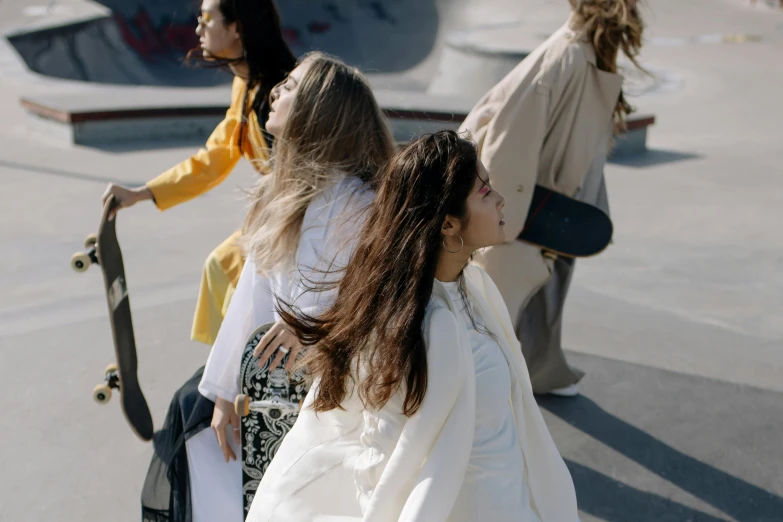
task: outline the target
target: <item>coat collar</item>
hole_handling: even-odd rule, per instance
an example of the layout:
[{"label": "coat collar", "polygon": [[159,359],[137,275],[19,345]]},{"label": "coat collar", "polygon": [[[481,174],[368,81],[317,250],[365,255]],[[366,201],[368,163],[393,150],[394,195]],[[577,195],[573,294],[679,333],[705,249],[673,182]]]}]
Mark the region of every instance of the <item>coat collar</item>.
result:
[{"label": "coat collar", "polygon": [[567,21],[561,28],[564,37],[569,41],[577,42],[582,50],[587,61],[593,66],[597,66],[597,61],[595,51],[592,44],[585,33],[579,29],[575,13],[572,13]]},{"label": "coat collar", "polygon": [[608,109],[613,110],[617,99],[621,92],[624,79],[622,75],[618,72],[612,73],[598,69],[596,54],[592,44],[585,34],[578,29],[578,24],[573,13],[572,13],[567,22],[563,25],[559,31],[563,40],[568,43],[575,42],[579,47],[586,61],[592,66],[594,70]]},{"label": "coat collar", "polygon": [[590,65],[597,66],[596,54],[592,43],[584,32],[580,29],[578,20],[575,13],[571,13],[568,20],[561,29],[569,40],[578,42],[584,53],[585,57]]}]

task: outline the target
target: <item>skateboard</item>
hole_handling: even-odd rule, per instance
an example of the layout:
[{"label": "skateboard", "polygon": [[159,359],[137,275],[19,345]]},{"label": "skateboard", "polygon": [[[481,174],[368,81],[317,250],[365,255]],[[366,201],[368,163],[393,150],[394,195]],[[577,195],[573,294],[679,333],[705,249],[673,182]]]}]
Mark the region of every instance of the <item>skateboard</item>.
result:
[{"label": "skateboard", "polygon": [[536,184],[525,226],[517,239],[541,248],[546,252],[567,257],[589,257],[601,253],[611,242],[613,231],[613,224],[608,215],[599,208],[551,190]]},{"label": "skateboard", "polygon": [[284,438],[292,428],[298,416],[300,405],[307,393],[307,385],[300,370],[290,374],[283,367],[289,358],[287,354],[278,368],[268,368],[271,359],[262,367],[258,367],[258,358],[253,356],[253,352],[264,334],[275,324],[269,323],[259,327],[251,335],[245,347],[240,368],[239,385],[240,394],[235,398],[235,411],[241,418],[242,461],[243,489],[243,505],[246,517],[260,481]]},{"label": "skateboard", "polygon": [[100,404],[107,404],[112,396],[112,389],[117,389],[120,393],[122,410],[131,428],[140,439],[148,442],[153,436],[153,423],[151,414],[137,378],[137,355],[122,255],[116,234],[116,215],[110,219],[110,215],[117,205],[115,198],[111,196],[104,206],[98,234],[90,234],[85,241],[85,251],[74,254],[71,259],[71,267],[78,272],[85,272],[93,264],[99,265],[103,273],[108,307],[114,345],[116,363],[110,365],[105,369],[104,382],[93,389],[93,399]]}]

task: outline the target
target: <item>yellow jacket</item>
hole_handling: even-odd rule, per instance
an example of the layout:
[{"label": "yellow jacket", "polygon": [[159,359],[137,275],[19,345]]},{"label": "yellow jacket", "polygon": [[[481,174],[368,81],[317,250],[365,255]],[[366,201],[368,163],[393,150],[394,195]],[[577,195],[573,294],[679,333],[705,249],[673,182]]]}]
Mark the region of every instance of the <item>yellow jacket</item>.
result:
[{"label": "yellow jacket", "polygon": [[[156,205],[160,210],[164,210],[203,194],[221,183],[228,175],[242,156],[248,158],[260,173],[264,173],[261,161],[268,157],[267,145],[264,139],[261,125],[254,111],[249,111],[246,125],[241,125],[244,110],[242,106],[247,85],[243,79],[235,77],[233,82],[231,104],[227,111],[225,119],[217,126],[207,141],[206,146],[188,159],[149,181],[146,185],[151,191]],[[251,104],[254,92],[248,98],[247,103]],[[242,136],[240,151],[240,132]]]}]

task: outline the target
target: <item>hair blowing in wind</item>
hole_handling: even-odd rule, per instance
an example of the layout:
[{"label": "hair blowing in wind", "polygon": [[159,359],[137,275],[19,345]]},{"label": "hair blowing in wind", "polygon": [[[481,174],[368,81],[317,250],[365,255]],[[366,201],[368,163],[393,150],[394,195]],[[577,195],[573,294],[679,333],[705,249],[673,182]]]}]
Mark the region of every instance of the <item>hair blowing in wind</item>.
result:
[{"label": "hair blowing in wind", "polygon": [[374,186],[377,173],[394,153],[394,145],[388,126],[367,82],[358,70],[322,53],[312,53],[301,59],[310,63],[310,68],[303,78],[282,133],[275,142],[271,158],[271,173],[260,179],[251,196],[251,208],[244,222],[243,233],[248,255],[261,273],[292,266],[299,241],[303,219],[309,203],[344,174],[353,175]]},{"label": "hair blowing in wind", "polygon": [[433,286],[441,245],[441,228],[447,214],[467,221],[466,201],[477,176],[477,155],[474,143],[459,137],[454,131],[443,131],[417,139],[394,156],[383,172],[375,202],[362,231],[358,246],[345,271],[335,303],[320,317],[308,317],[282,303],[278,306],[283,319],[309,349],[302,362],[314,378],[321,378],[313,407],[317,412],[338,408],[356,383],[352,379],[357,368],[361,369],[362,378],[357,390],[366,408],[380,409],[401,386],[405,386],[404,413],[411,416],[420,406],[427,388],[427,362],[423,325]]}]

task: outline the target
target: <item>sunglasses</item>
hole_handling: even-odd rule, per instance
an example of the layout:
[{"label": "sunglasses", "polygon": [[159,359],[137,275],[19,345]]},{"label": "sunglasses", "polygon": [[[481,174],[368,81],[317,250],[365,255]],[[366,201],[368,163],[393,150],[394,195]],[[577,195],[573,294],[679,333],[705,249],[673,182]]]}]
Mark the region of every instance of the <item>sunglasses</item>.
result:
[{"label": "sunglasses", "polygon": [[211,15],[208,11],[201,11],[197,17],[197,21],[199,25],[204,26],[208,24],[214,20],[222,20],[222,18],[216,18]]}]

